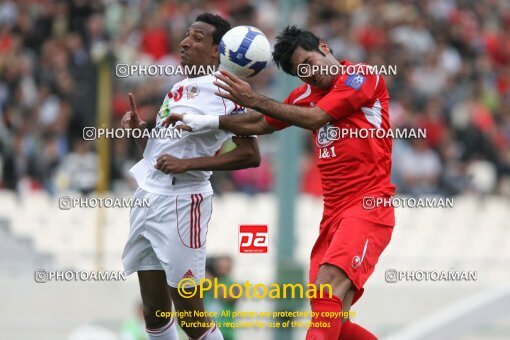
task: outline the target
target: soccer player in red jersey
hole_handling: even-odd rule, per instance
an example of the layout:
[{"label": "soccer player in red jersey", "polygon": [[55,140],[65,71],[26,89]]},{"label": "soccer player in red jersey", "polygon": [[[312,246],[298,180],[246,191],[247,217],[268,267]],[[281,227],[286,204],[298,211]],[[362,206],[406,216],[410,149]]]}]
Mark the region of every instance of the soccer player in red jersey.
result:
[{"label": "soccer player in red jersey", "polygon": [[[289,26],[278,36],[273,55],[276,65],[291,75],[298,76],[305,84],[292,91],[283,103],[255,93],[248,84],[230,73],[222,71],[218,78],[223,81],[214,83],[228,93],[216,94],[256,111],[233,116],[209,117],[189,114],[173,116],[172,119],[180,119],[195,132],[208,128],[217,128],[230,131],[239,135],[267,134],[294,125],[313,131],[315,154],[322,181],[324,197],[324,207],[319,236],[312,250],[309,277],[310,282],[317,284],[329,284],[334,288],[332,297],[316,298],[311,300],[311,307],[318,317],[312,318],[313,325],[328,322],[330,327],[312,327],[308,330],[307,339],[376,339],[370,332],[346,319],[323,317],[320,312],[348,312],[351,306],[363,294],[363,286],[373,272],[378,259],[390,240],[394,224],[394,207],[372,205],[376,197],[391,197],[396,190],[390,181],[392,140],[384,137],[355,138],[351,136],[338,138],[340,130],[359,131],[363,129],[376,129],[389,130],[389,97],[383,77],[370,72],[366,66],[356,67],[357,73],[340,72],[336,74],[316,73],[303,75],[303,67],[318,67],[324,70],[333,69],[348,70],[349,61],[336,61],[326,42],[322,41],[311,32]],[[364,199],[368,198],[371,206],[364,206]]]}]

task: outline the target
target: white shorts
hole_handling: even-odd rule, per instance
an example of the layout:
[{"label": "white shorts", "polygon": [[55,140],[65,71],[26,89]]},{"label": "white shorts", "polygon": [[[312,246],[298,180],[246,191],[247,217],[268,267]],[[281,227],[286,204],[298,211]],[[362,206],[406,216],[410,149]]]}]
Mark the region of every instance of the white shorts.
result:
[{"label": "white shorts", "polygon": [[191,278],[197,282],[205,277],[206,243],[207,228],[211,216],[213,192],[193,194],[182,194],[169,196],[150,193],[138,187],[132,200],[149,200],[149,207],[135,207],[131,209],[130,218],[130,232],[122,257],[125,270],[128,275],[137,271],[158,270],[165,270],[167,282],[171,287],[177,287],[180,280],[184,278]]}]

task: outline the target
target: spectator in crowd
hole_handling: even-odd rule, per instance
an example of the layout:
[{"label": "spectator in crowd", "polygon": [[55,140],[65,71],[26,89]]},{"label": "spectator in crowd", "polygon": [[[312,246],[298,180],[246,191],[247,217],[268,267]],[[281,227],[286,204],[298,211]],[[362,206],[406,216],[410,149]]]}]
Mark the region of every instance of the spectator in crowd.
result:
[{"label": "spectator in crowd", "polygon": [[98,169],[98,158],[96,154],[91,151],[91,145],[88,141],[77,139],[74,142],[72,150],[69,154],[64,157],[56,175],[57,187],[61,190],[70,190],[79,192],[85,195],[94,191],[96,187],[99,176]]},{"label": "spectator in crowd", "polygon": [[397,165],[401,179],[401,183],[400,190],[405,193],[411,194],[417,196],[426,195],[439,194],[439,188],[442,165],[439,157],[435,151],[428,146],[426,141],[422,139],[413,139],[410,144],[409,148],[403,154]]}]

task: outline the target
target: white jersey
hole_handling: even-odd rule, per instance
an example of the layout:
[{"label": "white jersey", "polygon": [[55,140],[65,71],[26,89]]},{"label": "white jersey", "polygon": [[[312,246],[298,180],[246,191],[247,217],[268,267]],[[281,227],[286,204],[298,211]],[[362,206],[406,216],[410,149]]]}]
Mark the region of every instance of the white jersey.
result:
[{"label": "white jersey", "polygon": [[[199,157],[214,156],[220,149],[223,143],[231,138],[232,134],[222,130],[210,130],[202,132],[190,133],[182,130],[182,138],[149,138],[142,159],[130,169],[130,174],[136,179],[138,186],[148,192],[163,195],[202,193],[213,191],[209,181],[212,171],[190,171],[180,174],[166,174],[155,168],[157,158],[161,155],[166,154],[183,159]],[[227,115],[245,111],[245,109],[230,101],[214,94],[220,89],[212,83],[218,78],[212,75],[193,78],[188,78],[176,83],[165,97],[157,117],[155,129],[165,129],[160,125],[171,113],[191,113],[203,115]]]}]

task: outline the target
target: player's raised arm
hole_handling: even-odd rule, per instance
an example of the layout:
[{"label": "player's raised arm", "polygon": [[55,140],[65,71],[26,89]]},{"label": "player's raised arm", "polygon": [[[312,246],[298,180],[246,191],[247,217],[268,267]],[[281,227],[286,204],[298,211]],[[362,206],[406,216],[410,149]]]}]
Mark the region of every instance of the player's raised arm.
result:
[{"label": "player's raised arm", "polygon": [[[131,110],[125,113],[121,120],[121,124],[122,128],[127,129],[145,129],[147,125],[146,121],[141,120],[138,114],[134,97],[135,96],[131,93],[128,94],[130,105]],[[134,140],[139,148],[143,151],[147,143],[147,137],[142,137]]]},{"label": "player's raised arm", "polygon": [[239,105],[251,108],[275,119],[310,130],[316,130],[325,124],[335,119],[318,107],[308,108],[285,104],[255,93],[249,84],[229,72],[221,70],[221,73],[216,76],[220,81],[215,81],[214,84],[227,92],[217,91],[215,95],[231,100]]},{"label": "player's raised arm", "polygon": [[178,121],[182,121],[184,125],[176,126],[176,129],[182,129],[188,131],[198,132],[210,129],[219,129],[231,132],[239,136],[258,135],[269,134],[277,130],[277,128],[269,124],[261,113],[253,111],[249,111],[248,113],[242,113],[234,115],[228,115],[222,116],[187,114],[172,113],[168,119],[164,123],[165,127]]},{"label": "player's raised arm", "polygon": [[180,159],[168,154],[160,155],[157,160],[155,167],[159,170],[167,174],[176,174],[194,170],[205,171],[227,171],[243,169],[251,167],[258,167],[260,163],[260,155],[256,137],[233,137],[232,140],[236,144],[236,148],[230,151],[217,156],[203,157],[198,157],[186,159]]},{"label": "player's raised arm", "polygon": [[266,120],[263,114],[255,111],[249,111],[249,112],[241,114],[226,116],[219,116],[219,129],[229,131],[238,135],[258,135],[269,134],[277,130],[274,126],[270,125]]}]

